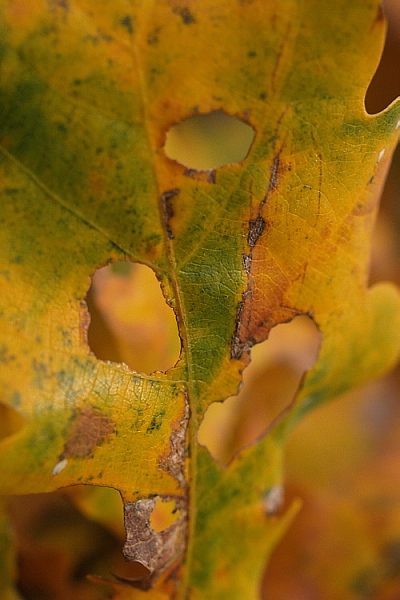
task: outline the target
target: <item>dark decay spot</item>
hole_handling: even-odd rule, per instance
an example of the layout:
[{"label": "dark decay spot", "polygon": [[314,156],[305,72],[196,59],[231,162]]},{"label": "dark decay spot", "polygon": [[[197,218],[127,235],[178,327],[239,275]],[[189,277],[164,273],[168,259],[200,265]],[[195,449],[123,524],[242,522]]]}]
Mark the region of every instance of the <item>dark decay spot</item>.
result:
[{"label": "dark decay spot", "polygon": [[216,170],[209,170],[201,171],[194,169],[186,169],[184,173],[184,175],[200,181],[206,181],[206,182],[215,184],[216,182]]},{"label": "dark decay spot", "polygon": [[249,58],[253,58],[257,56],[257,53],[254,51],[249,51],[247,55]]},{"label": "dark decay spot", "polygon": [[278,187],[278,175],[280,163],[280,157],[278,153],[274,158],[272,165],[270,167],[270,174],[271,172],[268,193],[274,190]]},{"label": "dark decay spot", "polygon": [[248,243],[251,249],[255,246],[259,238],[263,232],[265,227],[265,221],[262,216],[258,216],[255,220],[250,220],[249,222],[248,239]]},{"label": "dark decay spot", "polygon": [[174,211],[172,203],[172,198],[178,194],[180,190],[176,188],[165,192],[161,195],[161,199],[163,214],[164,222],[167,233],[168,239],[174,239],[174,236],[170,226],[170,220],[174,215]]},{"label": "dark decay spot", "polygon": [[184,24],[187,25],[197,22],[195,18],[191,12],[188,7],[174,7],[172,10],[173,13],[178,15],[181,17]]},{"label": "dark decay spot", "polygon": [[147,432],[151,432],[160,429],[162,425],[162,420],[163,414],[161,414],[156,416],[154,415],[151,420],[150,424],[147,429]]},{"label": "dark decay spot", "polygon": [[132,34],[133,32],[133,24],[132,17],[128,15],[120,19],[120,24],[127,30],[129,34]]}]

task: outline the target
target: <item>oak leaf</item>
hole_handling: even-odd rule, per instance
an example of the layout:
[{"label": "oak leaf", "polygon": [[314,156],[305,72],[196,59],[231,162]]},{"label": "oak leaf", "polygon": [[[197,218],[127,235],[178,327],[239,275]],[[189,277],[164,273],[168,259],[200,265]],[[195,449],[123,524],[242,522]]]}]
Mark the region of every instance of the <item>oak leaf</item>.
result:
[{"label": "oak leaf", "polygon": [[[95,2],[91,0],[3,0],[0,6],[4,31],[1,41],[1,130],[0,137],[1,233],[1,402],[24,419],[24,425],[4,438],[0,446],[0,490],[4,495],[44,492],[79,483],[118,488],[126,506],[130,558],[146,566],[149,576],[138,584],[157,586],[144,597],[234,600],[257,598],[264,561],[296,512],[296,503],[279,517],[270,503],[281,483],[283,444],[292,424],[310,408],[386,370],[396,359],[399,347],[400,301],[396,289],[384,283],[367,289],[369,245],[380,189],[397,137],[400,103],[375,116],[366,114],[363,97],[379,57],[385,28],[378,1],[313,0],[185,2],[178,0]],[[266,339],[272,327],[301,314],[309,315],[320,329],[322,341],[318,361],[303,381],[300,391],[265,437],[238,454],[224,469],[197,443],[197,428],[210,404],[236,394],[253,345]],[[183,348],[178,363],[166,372],[138,373],[121,364],[99,360],[92,353],[87,340],[88,314],[85,299],[95,270],[118,259],[146,264],[156,273],[168,303],[174,308]],[[217,111],[235,116],[253,127],[256,136],[247,157],[240,163],[223,166],[210,176],[169,159],[163,148],[170,127],[194,115]],[[148,517],[156,502],[175,502],[177,520],[163,532],[155,532]],[[116,598],[141,598],[145,591],[116,592]],[[149,546],[143,537],[156,547],[155,556],[148,558]]]}]

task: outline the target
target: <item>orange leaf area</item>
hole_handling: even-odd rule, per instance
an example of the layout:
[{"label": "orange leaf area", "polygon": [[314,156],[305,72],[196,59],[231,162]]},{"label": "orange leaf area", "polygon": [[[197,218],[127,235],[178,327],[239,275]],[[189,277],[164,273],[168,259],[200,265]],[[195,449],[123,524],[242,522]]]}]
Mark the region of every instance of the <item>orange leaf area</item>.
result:
[{"label": "orange leaf area", "polygon": [[6,511],[0,515],[0,589],[29,600],[257,600],[266,561],[291,524],[293,528],[278,547],[265,577],[267,600],[360,600],[394,600],[397,590],[400,547],[398,410],[393,390],[398,387],[397,375],[367,392],[352,392],[395,366],[400,347],[400,297],[398,288],[398,237],[391,237],[399,210],[389,211],[376,230],[386,242],[369,258],[381,190],[400,131],[400,100],[375,115],[366,112],[365,95],[383,44],[385,27],[380,0],[216,0],[212,2],[189,0],[1,0],[0,5],[0,248],[0,487]]},{"label": "orange leaf area", "polygon": [[[297,600],[356,600],[363,598],[374,600],[397,600],[400,596],[400,367],[393,373],[318,409],[303,420],[291,434],[286,452],[286,502],[297,496],[302,499],[302,507],[292,526],[273,553],[264,577],[263,598],[278,600],[293,598]],[[375,230],[372,258],[372,280],[378,281],[384,277],[400,283],[399,242],[399,229],[396,224],[400,155],[397,151],[383,197],[383,207]]]}]

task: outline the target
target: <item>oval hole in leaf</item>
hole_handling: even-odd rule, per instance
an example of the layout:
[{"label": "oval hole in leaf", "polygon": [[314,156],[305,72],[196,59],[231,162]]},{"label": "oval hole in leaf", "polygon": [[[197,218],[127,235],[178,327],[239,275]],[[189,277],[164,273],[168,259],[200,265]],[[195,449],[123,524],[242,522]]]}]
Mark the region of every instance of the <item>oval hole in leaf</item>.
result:
[{"label": "oval hole in leaf", "polygon": [[240,162],[247,157],[255,136],[255,130],[248,124],[234,116],[230,116],[220,110],[205,114],[195,115],[171,127],[167,134],[164,149],[167,156],[190,169],[201,171],[213,170],[226,165]]},{"label": "oval hole in leaf", "polygon": [[3,439],[16,433],[24,426],[25,422],[24,418],[16,411],[11,407],[3,403],[0,403],[0,441]]},{"label": "oval hole in leaf", "polygon": [[88,331],[88,342],[91,350],[98,359],[125,363],[133,370],[150,374],[155,371],[165,371],[174,366],[179,358],[181,346],[175,315],[171,307],[167,304],[153,270],[145,265],[123,261],[119,261],[96,271],[92,278],[92,284],[88,293],[86,300],[91,319]]},{"label": "oval hole in leaf", "polygon": [[243,374],[243,385],[238,395],[230,397],[222,403],[214,403],[208,409],[199,430],[198,441],[208,449],[212,456],[222,464],[227,464],[236,452],[259,438],[273,421],[292,401],[298,389],[304,373],[312,367],[317,357],[320,344],[320,333],[312,319],[306,316],[298,316],[289,323],[274,326],[267,340],[253,347],[251,351],[251,362]]}]

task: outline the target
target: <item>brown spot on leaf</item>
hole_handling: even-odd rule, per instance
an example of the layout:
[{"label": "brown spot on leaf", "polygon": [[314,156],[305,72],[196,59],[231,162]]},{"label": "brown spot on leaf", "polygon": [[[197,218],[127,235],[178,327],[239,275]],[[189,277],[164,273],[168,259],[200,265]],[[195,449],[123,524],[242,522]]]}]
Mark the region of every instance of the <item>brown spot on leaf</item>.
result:
[{"label": "brown spot on leaf", "polygon": [[114,432],[114,425],[109,418],[102,414],[99,410],[88,408],[80,412],[76,417],[72,425],[62,456],[62,458],[71,457],[75,457],[82,458],[88,456],[109,436]]},{"label": "brown spot on leaf", "polygon": [[244,266],[248,279],[248,285],[246,290],[242,295],[242,300],[238,307],[236,317],[236,328],[232,338],[231,347],[231,358],[238,360],[242,355],[250,350],[253,345],[267,339],[271,328],[279,323],[287,323],[302,312],[286,305],[285,295],[291,281],[281,272],[276,269],[273,259],[261,252],[265,274],[272,273],[267,296],[262,288],[257,286],[254,270],[254,266],[261,261],[258,254],[254,258],[253,254],[259,247],[258,245],[253,248],[251,256],[245,255]]},{"label": "brown spot on leaf", "polygon": [[265,203],[272,192],[277,189],[279,181],[278,179],[279,175],[280,159],[280,154],[276,154],[274,158],[271,166],[270,167],[270,178],[268,187],[266,195],[263,203]]},{"label": "brown spot on leaf", "polygon": [[216,183],[216,169],[205,170],[201,171],[202,170],[190,169],[189,168],[185,170],[184,175],[190,177],[199,181],[204,181],[208,183]]},{"label": "brown spot on leaf", "polygon": [[[149,589],[162,574],[176,566],[182,558],[186,544],[187,528],[187,507],[185,498],[168,496],[157,496],[141,499],[135,502],[126,502],[124,508],[127,537],[123,550],[124,557],[130,561],[135,561],[144,566],[148,572],[144,577],[138,580],[124,580],[133,586],[143,589]],[[151,524],[151,515],[159,502],[175,502],[175,508],[173,513],[176,517],[172,525],[161,531],[154,531]]]},{"label": "brown spot on leaf", "polygon": [[170,221],[174,215],[174,211],[172,203],[172,198],[177,195],[181,191],[177,188],[164,192],[161,196],[161,200],[163,213],[163,217],[165,228],[167,233],[168,239],[175,239],[170,225]]},{"label": "brown spot on leaf", "polygon": [[184,415],[173,431],[170,437],[170,446],[171,450],[167,460],[167,469],[170,473],[178,482],[181,488],[185,488],[187,484],[185,476],[186,439],[186,435],[189,419],[189,403],[185,394],[185,402]]},{"label": "brown spot on leaf", "polygon": [[260,214],[256,219],[249,221],[248,239],[248,243],[251,249],[255,246],[265,227],[265,221]]},{"label": "brown spot on leaf", "polygon": [[186,467],[187,447],[187,441],[186,436],[190,413],[188,400],[185,393],[185,404],[182,418],[171,423],[172,432],[169,439],[169,452],[161,455],[159,459],[159,464],[161,468],[169,473],[175,478],[178,483],[180,488],[186,488],[187,486],[185,467]]},{"label": "brown spot on leaf", "polygon": [[[270,169],[270,180],[264,197],[248,222],[247,242],[250,250],[242,255],[242,264],[247,277],[247,287],[238,306],[236,316],[236,326],[231,343],[231,358],[239,360],[243,354],[248,353],[252,346],[267,339],[271,328],[277,324],[287,322],[302,313],[288,305],[286,294],[288,289],[293,282],[282,270],[268,249],[268,222],[262,215],[265,210],[265,206],[271,194],[275,192],[279,184],[279,176],[283,170],[290,170],[290,165],[283,164],[280,158],[282,148],[274,154]],[[258,285],[260,274],[260,265],[262,265],[262,277],[269,281],[267,292],[262,285]],[[260,246],[259,241],[264,236],[264,243]],[[278,125],[283,117],[284,112],[279,120]]]}]

